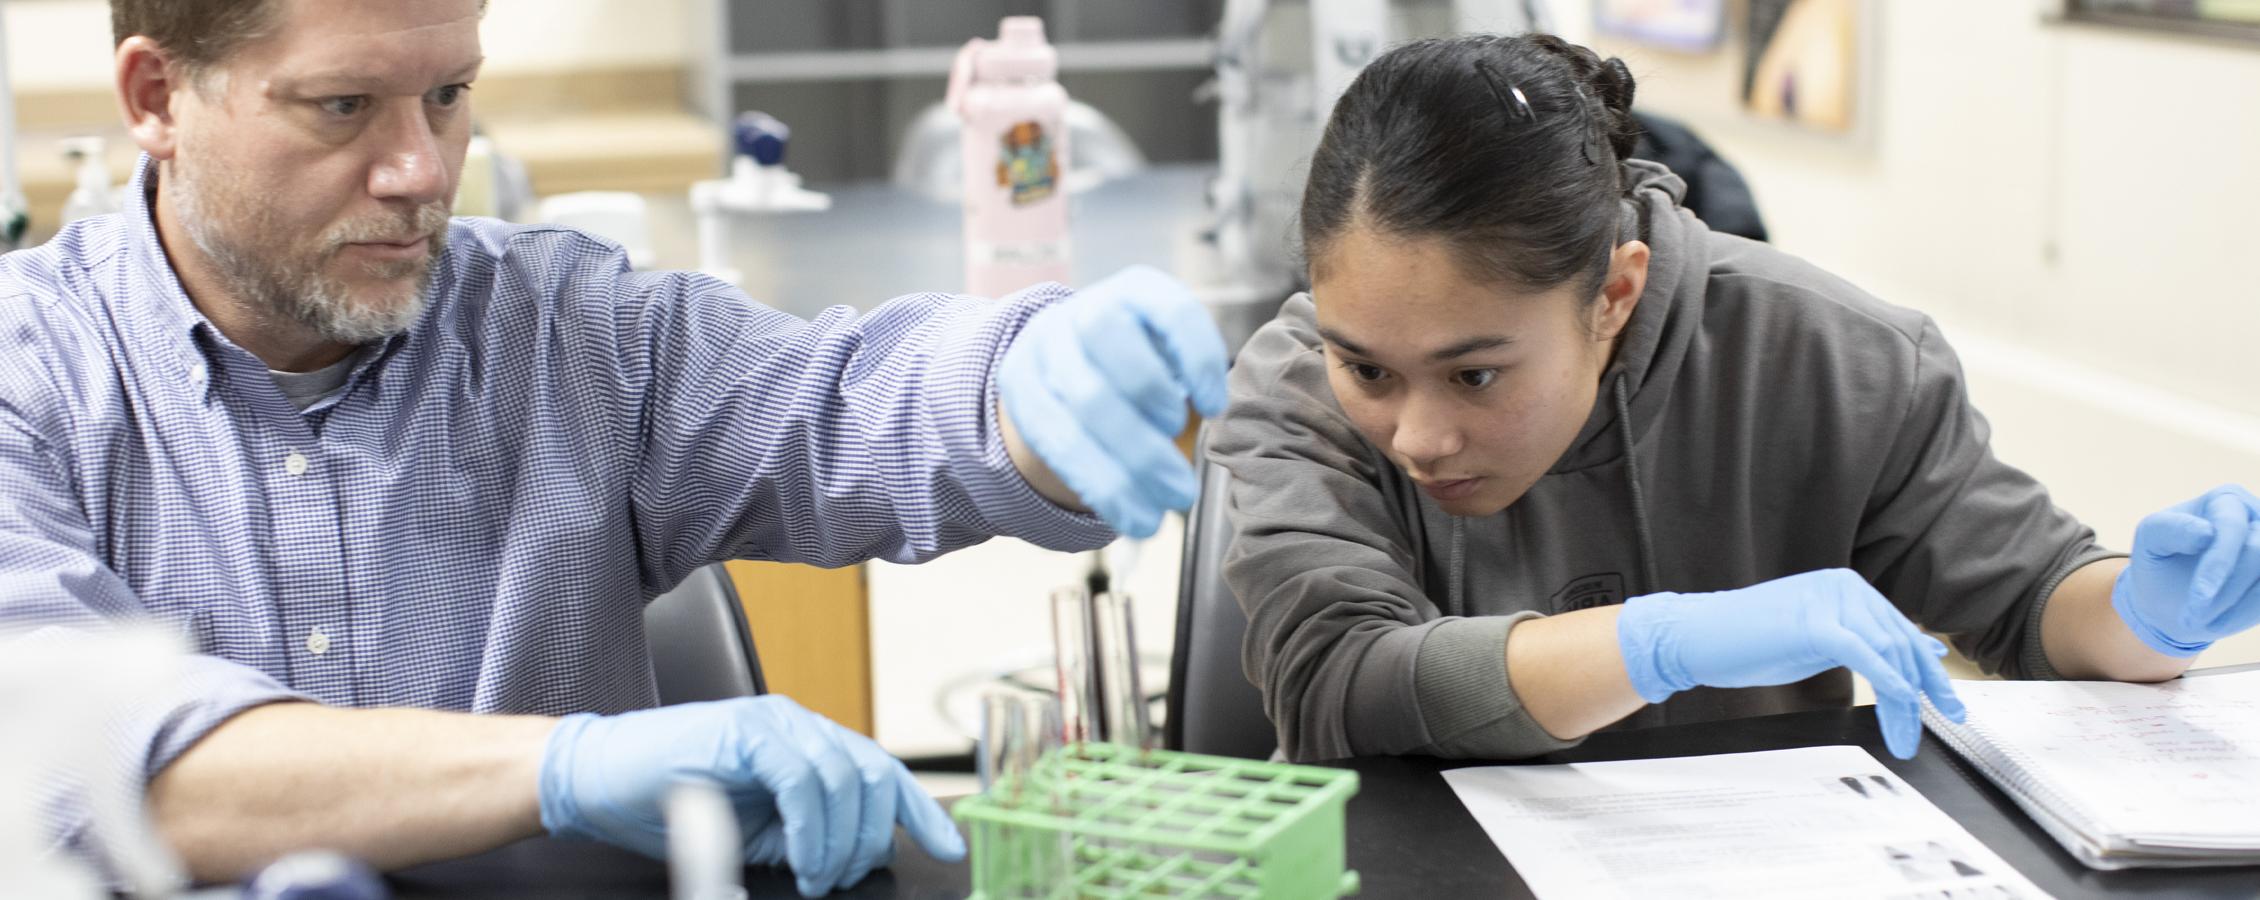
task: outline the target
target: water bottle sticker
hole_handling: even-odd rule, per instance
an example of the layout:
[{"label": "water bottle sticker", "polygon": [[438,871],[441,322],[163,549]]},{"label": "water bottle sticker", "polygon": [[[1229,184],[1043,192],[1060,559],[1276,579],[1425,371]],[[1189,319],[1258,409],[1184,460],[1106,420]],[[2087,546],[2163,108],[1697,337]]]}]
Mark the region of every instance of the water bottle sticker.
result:
[{"label": "water bottle sticker", "polygon": [[972,242],[969,247],[973,259],[981,263],[1011,266],[1064,265],[1068,258],[1066,241]]},{"label": "water bottle sticker", "polygon": [[1012,203],[1016,206],[1030,205],[1050,198],[1055,192],[1059,173],[1051,136],[1040,122],[1031,120],[1017,123],[1003,134],[997,168],[997,185],[1008,189]]}]

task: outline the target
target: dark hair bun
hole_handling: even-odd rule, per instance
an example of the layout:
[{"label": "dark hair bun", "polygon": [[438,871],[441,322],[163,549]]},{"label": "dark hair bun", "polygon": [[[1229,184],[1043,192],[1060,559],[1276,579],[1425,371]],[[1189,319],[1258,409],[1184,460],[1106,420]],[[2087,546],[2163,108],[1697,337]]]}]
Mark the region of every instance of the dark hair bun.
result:
[{"label": "dark hair bun", "polygon": [[1611,57],[1602,64],[1594,78],[1594,86],[1607,111],[1604,121],[1609,142],[1619,161],[1632,157],[1641,129],[1631,114],[1636,87],[1635,80],[1626,64],[1619,58]]},{"label": "dark hair bun", "polygon": [[1595,80],[1596,86],[1605,105],[1614,112],[1629,113],[1632,107],[1635,90],[1635,81],[1628,67],[1620,58],[1611,57],[1604,62]]}]

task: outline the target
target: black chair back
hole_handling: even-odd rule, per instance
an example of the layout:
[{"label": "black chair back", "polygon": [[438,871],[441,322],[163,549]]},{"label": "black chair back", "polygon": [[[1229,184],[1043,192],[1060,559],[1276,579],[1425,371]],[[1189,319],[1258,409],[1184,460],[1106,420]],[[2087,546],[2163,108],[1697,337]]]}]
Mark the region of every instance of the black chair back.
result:
[{"label": "black chair back", "polygon": [[1200,441],[1200,491],[1187,525],[1181,567],[1178,612],[1164,727],[1164,746],[1184,751],[1265,760],[1276,750],[1276,734],[1264,710],[1259,690],[1250,682],[1241,665],[1241,648],[1247,620],[1223,576],[1222,562],[1235,534],[1228,517],[1229,472],[1207,458],[1205,432]]},{"label": "black chair back", "polygon": [[766,692],[759,661],[739,597],[723,564],[718,563],[698,568],[676,588],[652,600],[645,608],[646,633],[661,705],[761,695]]}]

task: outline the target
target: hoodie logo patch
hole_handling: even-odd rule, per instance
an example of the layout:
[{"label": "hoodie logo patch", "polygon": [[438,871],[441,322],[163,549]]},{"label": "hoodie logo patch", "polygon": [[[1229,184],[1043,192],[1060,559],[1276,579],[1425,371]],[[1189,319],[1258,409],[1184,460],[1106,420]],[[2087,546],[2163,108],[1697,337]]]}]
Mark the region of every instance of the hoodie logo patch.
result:
[{"label": "hoodie logo patch", "polygon": [[1624,579],[1621,573],[1601,573],[1576,577],[1550,597],[1551,607],[1558,612],[1570,612],[1603,606],[1623,603],[1625,599]]}]

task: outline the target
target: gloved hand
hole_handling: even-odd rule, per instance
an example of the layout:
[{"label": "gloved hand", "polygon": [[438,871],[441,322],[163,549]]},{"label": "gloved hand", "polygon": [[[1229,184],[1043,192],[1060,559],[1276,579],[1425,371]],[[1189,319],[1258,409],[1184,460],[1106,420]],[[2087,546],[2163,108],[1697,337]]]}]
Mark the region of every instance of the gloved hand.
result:
[{"label": "gloved hand", "polygon": [[1858,574],[1842,568],[1797,574],[1736,590],[1702,594],[1658,593],[1627,600],[1617,625],[1619,646],[1635,689],[1651,704],[1694,686],[1743,687],[1788,684],[1836,667],[1848,667],[1865,677],[1875,689],[1877,714],[1888,749],[1900,759],[1913,758],[1920,738],[1920,697],[1926,693],[1941,713],[1958,722],[1966,715],[1939,660],[1947,647],[1922,633]]},{"label": "gloved hand", "polygon": [[1007,351],[999,370],[999,391],[1006,415],[1031,450],[1092,510],[1118,532],[1135,538],[1153,535],[1167,510],[1189,508],[1197,493],[1197,475],[1172,441],[1185,426],[1187,400],[1206,417],[1222,413],[1226,397],[1226,350],[1209,312],[1183,285],[1152,267],[1132,266],[1033,315]]},{"label": "gloved hand", "polygon": [[2216,640],[2260,624],[2260,500],[2242,486],[2227,485],[2147,517],[2138,525],[2130,560],[2113,587],[2112,606],[2139,639],[2160,653],[2180,657],[2194,656]]},{"label": "gloved hand", "polygon": [[662,860],[667,856],[663,812],[667,791],[679,779],[690,775],[718,782],[730,798],[744,838],[744,859],[753,864],[789,863],[802,895],[812,897],[854,884],[892,859],[894,825],[899,821],[927,852],[946,862],[962,858],[967,848],[952,822],[902,765],[868,740],[778,695],[663,707],[611,716],[580,714],[562,718],[547,743],[539,780],[540,821],[552,835],[604,840]]}]

